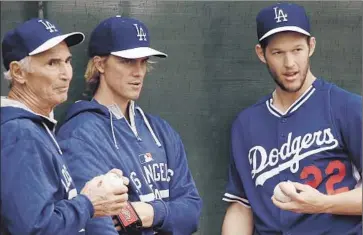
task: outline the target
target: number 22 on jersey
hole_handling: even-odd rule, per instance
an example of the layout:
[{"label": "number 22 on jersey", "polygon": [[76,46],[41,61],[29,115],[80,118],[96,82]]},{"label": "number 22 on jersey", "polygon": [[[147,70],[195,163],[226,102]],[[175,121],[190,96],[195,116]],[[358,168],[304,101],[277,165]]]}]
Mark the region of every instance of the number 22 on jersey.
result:
[{"label": "number 22 on jersey", "polygon": [[[329,163],[325,169],[321,169],[313,165],[305,166],[301,172],[300,179],[308,181],[304,182],[314,188],[316,188],[322,183],[323,179],[323,174],[328,177],[329,177],[325,184],[327,194],[330,195],[344,192],[349,191],[349,187],[342,187],[335,189],[335,184],[342,182],[346,174],[346,167],[344,163],[339,160],[334,160],[329,162]],[[311,180],[307,180],[310,175],[312,178]]]}]

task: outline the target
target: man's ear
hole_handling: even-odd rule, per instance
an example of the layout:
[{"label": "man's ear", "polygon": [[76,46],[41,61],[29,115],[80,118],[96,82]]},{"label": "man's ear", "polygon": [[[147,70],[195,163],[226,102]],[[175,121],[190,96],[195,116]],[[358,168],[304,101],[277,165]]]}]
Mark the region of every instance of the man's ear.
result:
[{"label": "man's ear", "polygon": [[255,50],[257,55],[261,62],[266,63],[266,61],[263,49],[260,44],[258,44],[255,46]]},{"label": "man's ear", "polygon": [[311,37],[309,41],[309,56],[310,58],[313,54],[315,50],[316,45],[316,41],[315,37]]},{"label": "man's ear", "polygon": [[97,70],[100,74],[103,74],[105,69],[105,59],[99,56],[94,56],[93,58],[93,62]]},{"label": "man's ear", "polygon": [[13,82],[15,82],[23,85],[24,84],[27,82],[26,75],[26,73],[22,68],[19,62],[17,61],[12,61],[9,66],[10,75],[12,78]]}]

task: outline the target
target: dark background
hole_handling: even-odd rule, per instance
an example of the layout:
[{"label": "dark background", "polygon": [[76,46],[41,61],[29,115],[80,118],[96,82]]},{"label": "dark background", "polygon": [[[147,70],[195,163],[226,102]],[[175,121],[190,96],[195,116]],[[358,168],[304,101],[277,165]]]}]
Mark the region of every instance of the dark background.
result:
[{"label": "dark background", "polygon": [[[76,1],[59,1],[45,2],[43,8],[44,17],[56,23],[63,32],[82,31],[87,37],[95,26],[105,18],[119,14],[136,18],[146,23],[149,28],[153,47],[167,53],[169,57],[165,60],[158,58],[153,71],[147,75],[142,95],[138,103],[146,112],[158,115],[165,119],[180,133],[186,148],[189,164],[204,204],[199,230],[196,234],[210,235],[219,234],[226,206],[221,200],[227,180],[227,172],[229,157],[229,131],[231,123],[238,112],[257,101],[260,97],[272,91],[274,84],[263,64],[259,62],[253,48],[257,42],[255,17],[259,10],[274,2],[188,1]],[[362,2],[297,2],[305,7],[311,20],[312,31],[317,40],[317,48],[311,60],[312,71],[314,75],[323,77],[355,93],[361,93],[362,71]],[[72,48],[74,73],[68,101],[55,109],[56,117],[61,123],[68,105],[81,98],[84,87],[83,73],[88,59],[86,55],[87,38],[84,43]],[[38,16],[38,2],[1,2],[1,39],[7,30],[28,19]],[[8,90],[6,81],[1,78],[1,95],[6,95]]]}]

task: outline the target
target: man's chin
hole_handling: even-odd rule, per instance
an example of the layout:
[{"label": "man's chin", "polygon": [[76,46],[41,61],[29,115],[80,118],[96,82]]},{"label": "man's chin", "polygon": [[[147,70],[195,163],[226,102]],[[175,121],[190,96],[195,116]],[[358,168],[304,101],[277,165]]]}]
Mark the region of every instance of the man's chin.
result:
[{"label": "man's chin", "polygon": [[141,94],[139,94],[135,95],[130,96],[130,98],[129,99],[133,101],[135,101],[139,99],[140,95]]},{"label": "man's chin", "polygon": [[301,90],[301,86],[299,87],[289,87],[285,88],[285,91],[289,93],[295,93]]},{"label": "man's chin", "polygon": [[281,89],[286,92],[291,93],[295,93],[301,90],[301,89],[303,85],[303,84],[298,82],[297,80],[295,83],[289,84],[284,83],[282,84],[278,84]]},{"label": "man's chin", "polygon": [[57,98],[59,99],[57,99],[53,102],[57,105],[59,105],[65,102],[66,100],[67,102],[68,95],[63,95],[59,97]]}]

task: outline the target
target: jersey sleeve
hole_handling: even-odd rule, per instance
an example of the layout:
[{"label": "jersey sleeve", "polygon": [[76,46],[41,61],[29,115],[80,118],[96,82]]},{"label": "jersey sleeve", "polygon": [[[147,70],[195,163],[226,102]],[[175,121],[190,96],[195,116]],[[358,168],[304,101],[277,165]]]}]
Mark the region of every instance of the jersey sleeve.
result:
[{"label": "jersey sleeve", "polygon": [[235,159],[241,156],[245,151],[243,144],[243,137],[241,134],[242,127],[237,119],[232,127],[231,146],[231,153],[229,169],[229,176],[227,185],[225,193],[222,199],[223,201],[232,202],[237,202],[249,208],[250,208],[250,205],[244,190],[243,184],[238,169],[236,165]]}]

